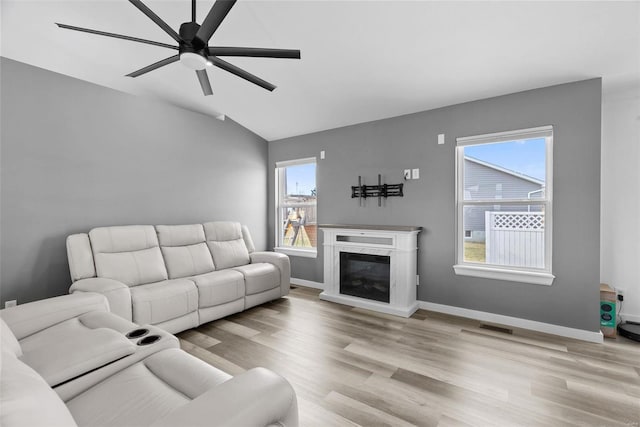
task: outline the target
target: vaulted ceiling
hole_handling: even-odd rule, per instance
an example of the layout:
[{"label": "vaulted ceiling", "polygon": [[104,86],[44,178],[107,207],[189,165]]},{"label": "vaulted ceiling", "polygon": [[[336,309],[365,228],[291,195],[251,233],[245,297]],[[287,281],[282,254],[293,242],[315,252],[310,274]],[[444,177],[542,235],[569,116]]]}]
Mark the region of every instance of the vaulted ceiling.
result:
[{"label": "vaulted ceiling", "polygon": [[[175,53],[165,48],[56,28],[55,22],[144,38],[171,44],[175,41],[126,0],[94,1],[2,1],[2,56],[132,94],[152,98],[213,116],[224,114],[269,141],[509,93],[588,78],[602,77],[605,94],[640,86],[640,2],[591,2],[319,1],[238,1],[211,40],[210,45],[301,49],[303,59],[225,58],[234,64],[278,86],[272,93],[219,69],[210,69],[209,75],[214,94],[204,97],[194,72],[177,62],[134,79],[124,75]],[[174,29],[190,19],[190,1],[142,0]],[[202,22],[214,1],[197,1],[197,22]]]}]

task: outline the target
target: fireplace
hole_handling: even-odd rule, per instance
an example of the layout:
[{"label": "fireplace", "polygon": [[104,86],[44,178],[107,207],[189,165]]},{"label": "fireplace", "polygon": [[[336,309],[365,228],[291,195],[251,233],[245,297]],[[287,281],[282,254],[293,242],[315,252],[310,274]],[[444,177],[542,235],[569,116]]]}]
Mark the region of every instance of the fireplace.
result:
[{"label": "fireplace", "polygon": [[415,312],[418,306],[416,297],[418,281],[417,272],[417,236],[423,228],[415,226],[388,226],[338,225],[328,224],[319,226],[324,234],[324,290],[320,295],[321,299],[329,301],[382,312],[404,317],[408,317]]},{"label": "fireplace", "polygon": [[390,256],[375,255],[360,253],[340,252],[340,294],[363,298],[386,303],[390,303]]}]

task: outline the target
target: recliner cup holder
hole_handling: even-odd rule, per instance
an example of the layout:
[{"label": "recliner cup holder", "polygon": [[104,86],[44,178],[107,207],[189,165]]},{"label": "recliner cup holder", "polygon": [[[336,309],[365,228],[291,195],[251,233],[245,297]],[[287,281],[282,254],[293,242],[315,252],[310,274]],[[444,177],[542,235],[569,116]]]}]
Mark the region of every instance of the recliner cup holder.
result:
[{"label": "recliner cup holder", "polygon": [[126,337],[130,339],[134,339],[142,337],[148,334],[150,330],[142,328],[140,328],[132,331],[126,334]]},{"label": "recliner cup holder", "polygon": [[137,343],[137,345],[141,346],[153,344],[161,339],[161,336],[157,335],[150,335],[140,339]]}]

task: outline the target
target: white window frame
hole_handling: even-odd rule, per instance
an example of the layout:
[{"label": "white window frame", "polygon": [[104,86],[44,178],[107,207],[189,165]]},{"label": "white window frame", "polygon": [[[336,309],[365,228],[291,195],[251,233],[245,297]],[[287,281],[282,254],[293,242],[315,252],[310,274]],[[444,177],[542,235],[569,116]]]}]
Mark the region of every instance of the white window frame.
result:
[{"label": "white window frame", "polygon": [[[284,221],[282,217],[282,208],[286,206],[281,203],[280,197],[285,191],[285,182],[281,178],[281,170],[287,167],[312,163],[316,163],[316,190],[317,188],[317,161],[316,157],[305,158],[276,162],[275,167],[275,217],[276,221],[275,228],[275,246],[274,251],[283,253],[288,255],[312,258],[317,258],[317,248],[309,249],[295,248],[287,246],[283,246],[282,241],[283,234],[281,228]],[[285,207],[292,207],[297,206],[301,207],[310,206],[313,204],[289,204]],[[317,192],[315,205],[317,210]]]},{"label": "white window frame", "polygon": [[[555,277],[552,273],[552,233],[553,167],[553,125],[533,128],[457,138],[456,143],[456,229],[456,263],[453,267],[456,274],[460,275],[543,285],[551,285]],[[464,261],[464,241],[463,218],[465,206],[518,205],[530,205],[533,204],[544,206],[545,218],[545,265],[545,269],[526,268],[467,262]],[[544,137],[546,142],[546,158],[545,199],[506,199],[464,200],[464,148],[468,146],[536,138]]]}]

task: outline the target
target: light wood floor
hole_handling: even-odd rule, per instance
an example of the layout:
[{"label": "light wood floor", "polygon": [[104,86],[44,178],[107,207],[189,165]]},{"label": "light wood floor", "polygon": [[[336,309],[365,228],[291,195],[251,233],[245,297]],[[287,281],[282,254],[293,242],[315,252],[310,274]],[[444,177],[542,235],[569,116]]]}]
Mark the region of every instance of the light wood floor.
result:
[{"label": "light wood floor", "polygon": [[253,367],[264,366],[284,376],[297,391],[301,425],[306,426],[437,426],[559,426],[563,425],[636,426],[640,425],[640,344],[621,338],[596,344],[515,329],[512,334],[481,327],[481,322],[420,310],[408,320],[318,300],[318,290],[298,287],[287,297],[179,334],[182,346],[186,351],[231,374],[238,374]]}]

